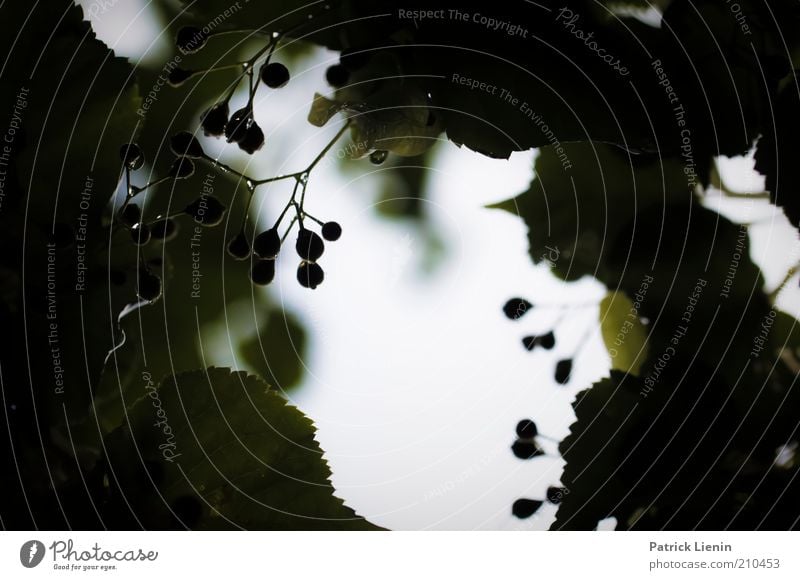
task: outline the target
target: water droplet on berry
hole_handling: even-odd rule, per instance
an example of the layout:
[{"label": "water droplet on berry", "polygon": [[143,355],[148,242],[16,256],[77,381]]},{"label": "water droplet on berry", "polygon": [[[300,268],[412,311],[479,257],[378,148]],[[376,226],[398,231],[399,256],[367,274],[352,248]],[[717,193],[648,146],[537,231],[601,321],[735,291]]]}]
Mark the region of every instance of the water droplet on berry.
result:
[{"label": "water droplet on berry", "polygon": [[370,154],[369,158],[371,163],[375,165],[380,165],[385,162],[388,157],[388,151],[384,150],[376,150]]},{"label": "water droplet on berry", "polygon": [[252,120],[252,112],[249,107],[245,107],[234,112],[225,126],[224,134],[229,143],[234,142],[239,143],[245,139],[247,135],[247,130]]}]

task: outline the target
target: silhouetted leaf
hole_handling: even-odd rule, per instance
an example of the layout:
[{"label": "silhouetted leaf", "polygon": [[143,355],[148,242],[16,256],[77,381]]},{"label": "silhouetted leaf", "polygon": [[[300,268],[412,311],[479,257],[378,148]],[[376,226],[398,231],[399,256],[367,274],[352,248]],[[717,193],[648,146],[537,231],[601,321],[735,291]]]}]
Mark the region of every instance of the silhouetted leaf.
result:
[{"label": "silhouetted leaf", "polygon": [[[107,437],[109,466],[119,479],[120,489],[138,518],[149,527],[182,526],[182,520],[169,512],[176,502],[191,503],[184,498],[194,498],[197,515],[193,522],[196,529],[378,529],[354,513],[336,496],[329,480],[330,472],[316,441],[312,422],[262,381],[245,373],[212,367],[168,377],[156,390],[155,385],[145,385],[138,401],[130,407],[126,424]],[[163,475],[160,483],[141,473],[145,464],[150,474],[155,464]],[[136,489],[135,482],[149,481],[146,488]]]},{"label": "silhouetted leaf", "polygon": [[775,104],[774,125],[769,132],[760,139],[755,156],[755,168],[765,176],[765,185],[772,202],[783,209],[788,218],[795,227],[800,227],[800,181],[795,163],[800,156],[800,144],[797,138],[800,133],[800,95],[793,81],[790,81],[781,92]]},{"label": "silhouetted leaf", "polygon": [[[684,172],[684,168],[678,159],[642,159],[627,154],[611,146],[595,143],[564,144],[562,149],[547,147],[541,149],[534,166],[535,177],[527,191],[512,199],[488,207],[503,209],[520,216],[528,225],[529,251],[535,263],[545,261],[552,264],[554,273],[566,280],[576,280],[587,275],[595,276],[612,285],[619,275],[619,265],[610,263],[608,258],[613,244],[623,229],[635,220],[637,214],[651,207],[661,206],[666,202],[689,202],[699,181],[693,181]],[[551,249],[557,249],[559,257],[557,261],[550,260]]]}]

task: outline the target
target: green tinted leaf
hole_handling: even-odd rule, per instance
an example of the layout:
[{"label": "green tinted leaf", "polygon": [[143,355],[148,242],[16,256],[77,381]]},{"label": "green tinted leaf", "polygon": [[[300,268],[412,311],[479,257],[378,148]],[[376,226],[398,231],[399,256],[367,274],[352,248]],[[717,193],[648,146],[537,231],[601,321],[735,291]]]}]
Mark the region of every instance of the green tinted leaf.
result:
[{"label": "green tinted leaf", "polygon": [[257,334],[240,344],[240,353],[246,365],[278,392],[283,392],[298,385],[303,374],[306,349],[306,336],[303,328],[295,317],[285,311],[273,309],[259,328]]},{"label": "green tinted leaf", "polygon": [[363,103],[364,111],[353,118],[352,140],[356,147],[355,157],[362,156],[373,150],[385,150],[404,157],[420,155],[433,146],[442,130],[442,116],[429,108],[424,88],[412,82],[407,82],[391,87],[369,96]]},{"label": "green tinted leaf", "polygon": [[317,127],[322,127],[341,109],[340,105],[318,93],[315,93],[311,108],[308,115],[308,122]]},{"label": "green tinted leaf", "polygon": [[647,338],[647,331],[638,314],[638,309],[630,299],[622,292],[608,293],[601,302],[599,315],[602,338],[611,358],[611,368],[632,374],[638,375],[642,366],[648,357]]}]

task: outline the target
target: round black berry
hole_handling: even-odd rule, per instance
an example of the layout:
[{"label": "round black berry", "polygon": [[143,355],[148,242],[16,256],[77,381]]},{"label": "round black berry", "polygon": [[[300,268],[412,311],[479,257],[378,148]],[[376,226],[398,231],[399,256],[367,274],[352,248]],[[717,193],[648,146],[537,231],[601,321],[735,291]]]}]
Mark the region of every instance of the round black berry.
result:
[{"label": "round black berry", "polygon": [[330,221],[332,222],[327,222],[323,225],[321,230],[323,238],[328,241],[336,241],[340,238],[342,233],[342,229],[340,225],[336,222]]},{"label": "round black berry", "polygon": [[179,156],[183,156],[193,158],[199,158],[203,156],[204,152],[200,143],[194,136],[193,134],[187,131],[182,131],[170,137],[170,147],[173,153]]},{"label": "round black berry", "polygon": [[296,250],[299,256],[305,260],[313,262],[320,258],[324,251],[324,243],[321,237],[311,230],[305,228],[301,228],[298,234],[296,245]]},{"label": "round black berry", "polygon": [[539,343],[539,337],[535,335],[527,336],[522,339],[523,346],[529,351],[534,349]]},{"label": "round black berry", "polygon": [[544,348],[550,350],[555,346],[555,338],[554,333],[551,331],[539,337],[539,344]]},{"label": "round black berry", "polygon": [[125,225],[132,226],[141,221],[141,212],[140,207],[134,204],[130,203],[124,207],[120,213],[120,219]]},{"label": "round black berry", "polygon": [[222,103],[217,103],[202,113],[200,118],[202,127],[205,135],[217,137],[221,136],[225,133],[225,129],[228,122],[229,109],[227,101]]},{"label": "round black berry", "polygon": [[252,121],[252,112],[249,107],[245,107],[234,112],[225,126],[224,133],[228,142],[234,142],[238,143],[244,140],[247,135],[247,130]]},{"label": "round black berry", "polygon": [[184,54],[192,54],[200,50],[207,43],[207,37],[199,28],[192,26],[184,26],[177,31],[176,38],[176,45]]},{"label": "round black berry", "polygon": [[137,170],[141,168],[145,161],[144,153],[138,145],[134,143],[124,144],[120,149],[119,154],[125,166],[132,170]]},{"label": "round black berry", "polygon": [[343,86],[348,82],[350,73],[345,67],[340,64],[336,64],[329,67],[326,71],[326,80],[333,88],[339,88]]},{"label": "round black berry", "polygon": [[184,157],[180,157],[174,161],[169,170],[169,175],[177,179],[185,179],[193,175],[195,171],[195,167],[194,163],[191,159]]},{"label": "round black berry", "polygon": [[297,279],[302,286],[307,288],[314,289],[324,280],[324,272],[320,266],[314,262],[302,261],[299,266],[297,273]]},{"label": "round black berry", "polygon": [[253,242],[253,250],[256,255],[264,259],[274,259],[278,254],[281,247],[281,238],[276,228],[271,228],[260,233],[256,236]]},{"label": "round black berry", "polygon": [[553,504],[560,504],[563,498],[568,492],[566,488],[560,487],[551,486],[547,488],[546,495],[547,501]]},{"label": "round black berry", "polygon": [[555,344],[555,337],[552,331],[551,331],[543,335],[533,335],[522,338],[522,342],[526,349],[533,350],[536,346],[540,346],[545,349],[552,349]]},{"label": "round black berry", "polygon": [[342,51],[339,58],[341,65],[349,71],[354,72],[364,67],[370,59],[371,55],[369,51],[361,49],[351,48]]},{"label": "round black berry", "polygon": [[526,499],[522,498],[515,501],[512,506],[512,513],[516,518],[524,519],[533,515],[543,504],[543,502],[538,500]]},{"label": "round black berry", "polygon": [[144,223],[139,223],[132,226],[130,230],[131,236],[133,240],[136,245],[143,245],[147,244],[150,240],[151,236],[151,231],[148,225]]},{"label": "round black berry", "polygon": [[182,85],[188,79],[195,74],[195,71],[185,69],[177,67],[173,69],[168,73],[167,80],[170,85],[174,87],[178,87]]},{"label": "round black berry", "polygon": [[538,445],[534,441],[520,440],[516,440],[511,447],[513,453],[517,458],[526,460],[534,458],[538,456],[544,455],[544,453]]},{"label": "round black berry", "polygon": [[198,224],[208,227],[213,227],[218,225],[222,222],[226,208],[216,197],[210,196],[201,196],[188,205],[185,209],[184,212],[192,217]]},{"label": "round black berry", "polygon": [[566,359],[558,361],[555,370],[554,377],[557,382],[563,385],[568,383],[570,379],[573,363],[572,359]]},{"label": "round black berry", "polygon": [[370,162],[374,165],[380,165],[384,163],[388,157],[388,151],[384,150],[377,150],[373,152],[369,156]]},{"label": "round black berry", "polygon": [[531,439],[537,437],[538,431],[536,424],[532,420],[528,419],[524,419],[519,422],[516,427],[516,432],[518,437],[522,439]]},{"label": "round black berry", "polygon": [[152,236],[154,239],[166,242],[166,241],[170,241],[176,237],[178,232],[178,225],[172,218],[166,218],[156,222],[150,227]]},{"label": "round black berry", "polygon": [[290,79],[290,73],[286,66],[280,63],[274,62],[262,65],[260,72],[262,82],[269,87],[274,89],[284,87]]},{"label": "round black berry", "polygon": [[506,302],[503,308],[504,313],[509,319],[516,320],[523,316],[534,305],[522,298],[512,298]]},{"label": "round black berry", "polygon": [[140,268],[139,272],[137,290],[137,294],[140,299],[152,302],[156,300],[160,297],[162,290],[162,286],[160,278],[145,268]]},{"label": "round black berry", "polygon": [[262,147],[265,141],[264,134],[262,130],[254,120],[246,130],[243,138],[238,143],[239,148],[251,155]]},{"label": "round black berry", "polygon": [[249,257],[251,249],[249,242],[243,230],[241,231],[227,243],[227,253],[237,260],[243,260]]},{"label": "round black berry", "polygon": [[255,262],[250,272],[250,277],[253,283],[260,285],[267,285],[274,279],[275,273],[275,260],[269,259],[264,260],[259,260]]}]

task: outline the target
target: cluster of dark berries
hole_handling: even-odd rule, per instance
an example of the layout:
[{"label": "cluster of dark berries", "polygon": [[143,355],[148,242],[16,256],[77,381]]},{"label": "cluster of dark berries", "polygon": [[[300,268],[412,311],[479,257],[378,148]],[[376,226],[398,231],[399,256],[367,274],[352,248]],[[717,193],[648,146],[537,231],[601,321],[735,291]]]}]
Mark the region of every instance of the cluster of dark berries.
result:
[{"label": "cluster of dark berries", "polygon": [[[512,515],[520,519],[525,519],[530,517],[536,513],[545,502],[538,500],[525,498],[521,498],[514,501],[512,505]],[[548,502],[556,505],[560,504],[564,496],[570,492],[564,487],[549,486],[546,492],[546,498]]]},{"label": "cluster of dark berries", "polygon": [[[140,206],[133,203],[136,196],[150,188],[169,179],[181,180],[191,177],[195,171],[194,159],[205,158],[205,154],[198,140],[190,132],[180,132],[170,137],[170,148],[176,156],[165,177],[138,187],[131,183],[131,173],[139,169],[144,165],[145,157],[141,148],[135,143],[124,144],[120,149],[120,157],[123,164],[127,193],[124,201],[117,213],[115,222],[128,230],[133,241],[138,246],[145,246],[152,241],[167,242],[175,238],[178,234],[179,228],[175,218],[184,215],[190,216],[199,224],[209,227],[217,226],[222,222],[226,208],[219,200],[211,196],[202,195],[177,213],[166,216],[160,215],[149,221],[144,219]],[[161,296],[161,280],[152,273],[146,263],[142,262],[139,268],[138,295],[140,299],[153,302]]]},{"label": "cluster of dark berries", "polygon": [[[138,194],[150,187],[171,178],[184,179],[194,173],[194,159],[201,159],[240,177],[247,185],[251,202],[259,185],[282,179],[294,179],[296,184],[292,195],[274,226],[256,235],[251,242],[245,233],[249,214],[245,211],[239,231],[227,244],[227,253],[238,261],[252,257],[250,276],[253,283],[263,286],[271,283],[275,275],[275,263],[284,241],[296,222],[299,228],[295,249],[301,260],[297,272],[297,279],[302,286],[313,289],[323,282],[324,272],[318,262],[325,249],[325,241],[332,242],[341,238],[342,228],[336,221],[322,222],[304,210],[305,195],[310,173],[314,167],[346,129],[346,124],[334,138],[305,170],[290,174],[259,180],[251,178],[207,156],[198,140],[189,132],[180,132],[170,137],[170,147],[177,157],[171,166],[167,176],[139,188],[130,184],[130,171],[143,165],[140,148],[133,144],[125,145],[121,151],[125,163],[128,195],[119,213],[119,220],[130,228],[135,241],[140,245],[146,244],[151,236],[167,239],[175,236],[178,230],[173,218],[186,214],[203,227],[213,227],[222,224],[227,207],[216,197],[203,194],[180,211],[168,216],[158,216],[153,224],[143,220],[139,208],[129,202]],[[278,230],[284,217],[291,208],[296,213],[282,236]],[[310,221],[321,225],[319,234],[308,227]],[[154,300],[150,293],[140,293],[141,299]]]},{"label": "cluster of dark berries", "polygon": [[545,454],[537,442],[538,430],[536,425],[531,419],[524,419],[519,422],[516,428],[517,438],[511,447],[512,451],[517,458],[528,460]]},{"label": "cluster of dark berries", "polygon": [[297,280],[303,287],[314,289],[324,281],[324,272],[318,261],[324,252],[325,246],[323,238],[328,241],[337,241],[341,235],[341,226],[336,222],[326,222],[322,224],[321,236],[304,225],[302,221],[295,219],[282,237],[278,230],[280,221],[272,227],[259,233],[255,236],[251,245],[244,231],[244,225],[241,231],[228,242],[227,251],[236,260],[245,260],[252,255],[253,259],[250,275],[252,283],[265,286],[274,280],[276,261],[281,250],[283,242],[290,232],[295,221],[301,221],[295,245],[296,252],[301,259],[297,272]]},{"label": "cluster of dark berries", "polygon": [[[194,171],[194,159],[202,159],[226,172],[237,176],[247,185],[251,202],[258,186],[283,179],[295,179],[296,185],[290,199],[274,226],[257,234],[250,240],[247,235],[248,210],[237,233],[227,244],[227,253],[236,260],[251,259],[250,277],[253,283],[265,286],[274,280],[276,261],[284,241],[296,222],[299,228],[295,249],[301,260],[297,270],[297,279],[302,286],[313,289],[323,282],[325,274],[318,262],[325,249],[325,242],[338,240],[342,232],[340,225],[334,221],[323,222],[307,213],[304,208],[305,194],[311,171],[348,128],[347,121],[334,138],[303,171],[262,179],[254,179],[206,155],[197,139],[191,133],[182,132],[170,138],[170,145],[177,158],[170,169],[169,176],[139,188],[129,186],[129,196],[121,212],[130,212],[128,201],[139,192],[170,177],[178,179],[189,177]],[[287,66],[270,60],[283,32],[271,35],[265,46],[244,63],[225,65],[199,70],[173,68],[170,72],[170,84],[177,86],[196,74],[240,66],[241,72],[229,91],[199,117],[204,136],[223,137],[251,155],[264,145],[264,133],[254,119],[253,102],[260,83],[273,90],[283,87],[291,80]],[[187,214],[203,226],[217,226],[223,221],[226,208],[216,197],[202,195],[178,214]],[[211,34],[195,27],[182,27],[176,37],[176,45],[185,54],[192,54],[203,48]],[[231,114],[229,105],[236,89],[245,77],[249,82],[249,94],[246,104]],[[139,214],[136,220],[135,242],[144,244],[148,235],[152,235],[151,224],[144,223]],[[296,214],[282,236],[278,230],[284,216],[291,207]],[[318,233],[308,227],[309,221],[319,224],[322,230]],[[176,227],[165,224],[162,229],[173,236]],[[342,61],[343,65],[353,60],[345,54]],[[263,62],[256,73],[256,66],[263,56]],[[374,162],[382,161],[379,152]],[[147,235],[143,232],[145,227],[150,229]],[[174,216],[157,219],[171,220]]]},{"label": "cluster of dark berries", "polygon": [[[517,438],[511,446],[512,451],[517,458],[526,460],[545,455],[538,443],[537,438],[542,437],[549,439],[539,434],[536,424],[530,419],[523,419],[516,425],[516,432]],[[504,304],[503,311],[506,317],[512,320],[518,320],[534,308],[534,304],[523,298],[516,297],[509,300]],[[528,518],[538,511],[544,502],[537,499],[519,498],[512,505],[512,515],[521,519]],[[538,347],[548,350],[554,348],[556,340],[554,332],[550,331],[544,334],[526,336],[522,340],[522,344],[527,350],[531,351]],[[573,364],[573,358],[558,360],[555,366],[554,376],[555,382],[565,386],[570,380]],[[563,487],[549,486],[546,492],[546,500],[552,504],[560,504],[564,496],[568,494],[569,490]],[[588,334],[577,347],[576,352],[582,349]],[[559,306],[559,308],[569,308],[569,306]]]},{"label": "cluster of dark berries", "polygon": [[[537,335],[529,335],[522,338],[522,344],[527,350],[532,351],[539,347],[548,350],[552,350],[557,342],[553,330],[546,333]],[[534,305],[526,299],[516,297],[507,301],[503,307],[503,311],[506,317],[512,320],[518,320],[528,312],[534,308]],[[568,358],[557,361],[554,370],[554,380],[561,385],[565,385],[569,383],[572,374],[573,358]],[[581,344],[578,350],[584,346]]]},{"label": "cluster of dark berries", "polygon": [[[518,320],[535,306],[532,303],[522,298],[511,298],[503,307],[503,311],[507,318],[514,320]],[[556,342],[554,333],[551,331],[540,335],[530,335],[522,338],[522,344],[527,350],[531,351],[538,347],[549,350],[554,347]]]},{"label": "cluster of dark berries", "polygon": [[243,108],[236,110],[229,118],[229,109],[228,100],[217,103],[203,113],[200,118],[202,127],[206,136],[220,137],[224,135],[228,143],[236,142],[240,149],[252,155],[263,146],[265,139],[263,131],[253,117],[252,98]]},{"label": "cluster of dark berries", "polygon": [[[543,501],[536,499],[520,498],[511,505],[511,514],[516,517],[522,520],[530,517],[537,512],[544,503]],[[561,503],[561,500],[570,492],[564,487],[559,487],[551,486],[547,488],[546,498],[548,502],[557,505]]]},{"label": "cluster of dark berries", "polygon": [[[516,426],[517,441],[512,445],[512,450],[515,456],[521,459],[530,459],[545,455],[535,439],[540,436],[536,425],[531,419],[522,419]],[[515,501],[512,506],[512,514],[521,519],[530,517],[543,505],[544,501],[522,498]],[[553,504],[559,504],[568,492],[567,488],[551,486],[546,490],[546,500]]]},{"label": "cluster of dark berries", "polygon": [[[201,126],[206,136],[225,137],[228,143],[236,143],[240,149],[251,155],[263,147],[265,140],[264,132],[254,118],[253,104],[259,83],[271,89],[283,88],[290,81],[290,72],[283,63],[269,62],[278,38],[271,38],[267,45],[256,53],[251,59],[242,64],[242,72],[227,94],[200,115]],[[180,29],[176,36],[176,44],[180,50],[186,54],[192,54],[200,50],[206,43],[208,36],[196,27],[187,26]],[[224,65],[219,67],[197,70],[188,70],[174,67],[169,73],[168,79],[170,84],[177,87],[196,74],[205,73],[230,67]],[[230,102],[236,89],[246,76],[251,81],[248,99],[245,105],[230,114]],[[259,58],[269,50],[266,60],[260,67],[254,82],[254,67]]]}]

